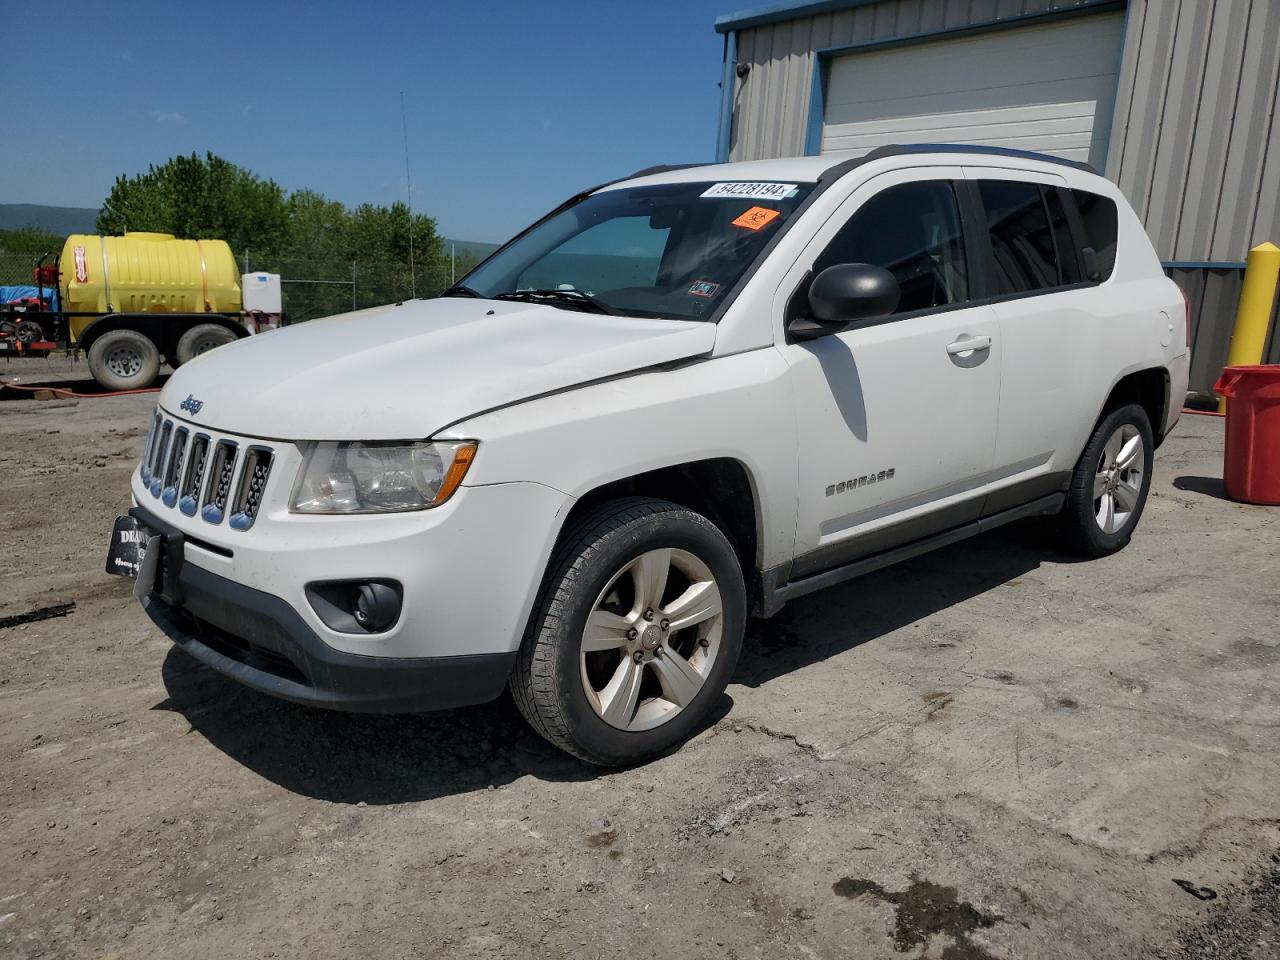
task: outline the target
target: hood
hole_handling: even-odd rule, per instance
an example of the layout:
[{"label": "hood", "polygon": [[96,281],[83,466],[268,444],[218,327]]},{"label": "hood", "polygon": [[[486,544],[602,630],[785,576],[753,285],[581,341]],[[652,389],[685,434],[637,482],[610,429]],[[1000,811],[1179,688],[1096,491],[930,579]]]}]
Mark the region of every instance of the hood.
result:
[{"label": "hood", "polygon": [[[476,414],[557,390],[657,365],[709,354],[715,342],[716,326],[703,322],[639,319],[585,313],[542,305],[460,298],[413,301],[317,320],[239,340],[194,359],[174,372],[159,399],[168,412],[217,430],[265,438],[289,440],[385,440],[427,438],[445,426]],[[189,396],[197,402],[184,411],[181,405]]]}]

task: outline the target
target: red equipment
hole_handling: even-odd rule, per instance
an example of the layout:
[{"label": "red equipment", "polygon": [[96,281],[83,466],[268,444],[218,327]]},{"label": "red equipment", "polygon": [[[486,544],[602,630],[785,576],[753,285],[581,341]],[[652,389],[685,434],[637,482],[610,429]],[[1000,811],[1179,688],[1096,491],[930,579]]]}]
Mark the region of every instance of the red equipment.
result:
[{"label": "red equipment", "polygon": [[1243,502],[1271,505],[1280,504],[1280,364],[1227,367],[1213,388],[1215,393],[1228,399],[1226,415],[1226,439],[1224,457],[1224,485],[1227,495]]}]

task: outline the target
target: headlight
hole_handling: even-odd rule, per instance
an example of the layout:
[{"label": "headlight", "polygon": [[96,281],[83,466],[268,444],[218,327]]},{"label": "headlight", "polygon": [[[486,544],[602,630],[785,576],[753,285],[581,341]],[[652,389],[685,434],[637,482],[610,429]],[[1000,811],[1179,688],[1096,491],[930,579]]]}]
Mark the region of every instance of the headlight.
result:
[{"label": "headlight", "polygon": [[333,442],[324,441],[304,444],[304,461],[291,497],[291,510],[302,513],[336,514],[398,512],[420,510],[440,505],[450,498],[462,481],[474,457],[477,445],[474,441],[390,443]]}]

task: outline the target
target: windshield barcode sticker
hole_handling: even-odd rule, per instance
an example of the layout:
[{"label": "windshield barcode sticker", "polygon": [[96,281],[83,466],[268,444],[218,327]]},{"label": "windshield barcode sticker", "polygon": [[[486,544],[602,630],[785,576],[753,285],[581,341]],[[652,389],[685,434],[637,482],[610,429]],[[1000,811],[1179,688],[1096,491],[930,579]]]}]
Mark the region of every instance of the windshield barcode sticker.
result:
[{"label": "windshield barcode sticker", "polygon": [[722,182],[714,184],[699,196],[705,198],[718,197],[781,200],[792,196],[797,189],[797,184],[765,182]]}]

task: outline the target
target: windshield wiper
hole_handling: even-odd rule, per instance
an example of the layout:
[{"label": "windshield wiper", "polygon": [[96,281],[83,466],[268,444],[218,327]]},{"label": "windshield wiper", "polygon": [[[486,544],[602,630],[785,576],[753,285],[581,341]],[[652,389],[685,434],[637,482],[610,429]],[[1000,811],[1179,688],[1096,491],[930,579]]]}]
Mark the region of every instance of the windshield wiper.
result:
[{"label": "windshield wiper", "polygon": [[472,298],[483,299],[483,295],[470,287],[460,284],[456,284],[443,291],[439,296],[442,297],[468,297]]},{"label": "windshield wiper", "polygon": [[491,299],[533,302],[540,302],[546,300],[558,300],[565,304],[596,313],[613,315],[608,306],[590,295],[578,290],[546,289],[530,289],[497,294]]}]

